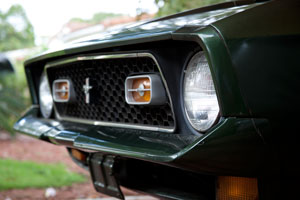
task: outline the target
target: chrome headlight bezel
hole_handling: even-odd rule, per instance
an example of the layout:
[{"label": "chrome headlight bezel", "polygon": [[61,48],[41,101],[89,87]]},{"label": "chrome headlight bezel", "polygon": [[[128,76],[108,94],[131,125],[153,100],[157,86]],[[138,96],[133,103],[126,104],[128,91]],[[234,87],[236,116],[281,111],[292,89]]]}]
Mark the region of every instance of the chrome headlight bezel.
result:
[{"label": "chrome headlight bezel", "polygon": [[40,111],[43,117],[46,118],[50,118],[51,114],[52,115],[54,104],[52,95],[48,79],[45,72],[43,72],[41,76],[41,77],[39,85],[39,99]]},{"label": "chrome headlight bezel", "polygon": [[[192,127],[199,132],[203,133],[210,129],[217,121],[220,115],[220,109],[214,82],[212,73],[206,56],[204,51],[197,51],[189,60],[186,66],[183,75],[182,88],[183,109],[184,107],[185,116]],[[198,84],[188,84],[188,80],[191,83],[191,80],[187,79],[193,79],[194,83]],[[206,123],[201,123],[201,119],[203,122],[206,117],[208,119]],[[198,108],[205,107],[206,113],[202,110]],[[202,101],[196,100],[195,99],[202,97]],[[194,85],[194,87],[189,87],[193,89],[187,89],[190,85]],[[205,101],[208,105],[203,104],[203,99],[207,101]],[[205,85],[202,84],[205,82],[209,83]],[[192,98],[189,97],[194,95],[194,100]],[[190,78],[191,74],[195,77]],[[193,100],[187,100],[188,97]],[[191,109],[192,106],[195,109]],[[206,95],[205,93],[209,91]],[[205,77],[205,79],[202,78]]]}]

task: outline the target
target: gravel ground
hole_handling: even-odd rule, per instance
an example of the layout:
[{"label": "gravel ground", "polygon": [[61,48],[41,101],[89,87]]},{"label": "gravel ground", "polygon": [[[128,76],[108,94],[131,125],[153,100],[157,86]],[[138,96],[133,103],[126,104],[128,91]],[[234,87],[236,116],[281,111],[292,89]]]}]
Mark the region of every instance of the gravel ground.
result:
[{"label": "gravel ground", "polygon": [[[9,190],[0,192],[0,200],[13,200],[52,199],[108,199],[112,199],[107,196],[96,192],[93,187],[90,178],[88,171],[81,168],[74,163],[69,156],[65,147],[55,145],[45,142],[23,135],[18,134],[14,140],[11,140],[8,134],[0,132],[0,158],[7,158],[19,160],[27,160],[45,163],[63,163],[72,171],[80,173],[87,177],[88,182],[79,184],[73,184],[72,186],[57,188],[55,188],[56,194],[54,197],[48,198],[45,197],[45,193],[46,189],[34,189],[36,188]],[[154,198],[146,196],[141,196],[137,193],[124,188],[122,188],[125,196],[130,200],[134,199],[153,200]]]}]

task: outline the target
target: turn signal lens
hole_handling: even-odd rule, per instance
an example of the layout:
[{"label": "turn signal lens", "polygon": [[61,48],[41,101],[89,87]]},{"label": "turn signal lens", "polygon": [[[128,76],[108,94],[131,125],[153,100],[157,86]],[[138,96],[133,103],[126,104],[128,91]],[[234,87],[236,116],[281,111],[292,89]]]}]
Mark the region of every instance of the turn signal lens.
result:
[{"label": "turn signal lens", "polygon": [[72,156],[78,160],[82,161],[86,161],[87,156],[85,154],[80,151],[75,149],[71,149],[71,152]]},{"label": "turn signal lens", "polygon": [[218,178],[217,191],[217,200],[258,200],[258,187],[257,180],[256,178],[238,177],[223,176],[219,176]]},{"label": "turn signal lens", "polygon": [[127,103],[131,105],[161,105],[165,104],[167,100],[165,91],[161,77],[157,74],[147,74],[149,75],[144,75],[130,76],[126,78],[125,83],[125,98]]},{"label": "turn signal lens", "polygon": [[60,80],[55,80],[53,83],[53,97],[55,102],[68,102],[70,98],[70,84],[69,80],[65,80],[59,79]]},{"label": "turn signal lens", "polygon": [[134,79],[132,85],[132,93],[133,99],[137,102],[149,102],[151,98],[151,95],[150,90],[151,86],[150,79],[148,78],[136,78],[138,79]]}]

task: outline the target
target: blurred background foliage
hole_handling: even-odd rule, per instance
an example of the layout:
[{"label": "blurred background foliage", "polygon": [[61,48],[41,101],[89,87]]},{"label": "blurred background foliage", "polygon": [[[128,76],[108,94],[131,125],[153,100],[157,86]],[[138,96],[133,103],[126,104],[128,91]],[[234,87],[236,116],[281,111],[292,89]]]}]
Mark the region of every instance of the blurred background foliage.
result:
[{"label": "blurred background foliage", "polygon": [[226,0],[187,0],[189,1],[183,0],[155,0],[155,2],[159,8],[159,10],[157,14],[158,17],[163,16],[173,14],[187,10],[201,7],[219,3],[224,2],[226,2]]},{"label": "blurred background foliage", "polygon": [[6,12],[2,12],[0,9],[0,52],[34,46],[34,35],[33,28],[27,17],[25,12],[21,5],[14,5],[10,7],[10,9]]},{"label": "blurred background foliage", "polygon": [[[14,60],[12,63],[14,67],[14,72],[10,72],[4,71],[0,69],[0,131],[4,130],[14,135],[13,127],[12,129],[14,123],[20,115],[26,108],[29,104],[29,94],[26,81],[23,65],[23,59],[21,60]],[[0,11],[0,53],[2,52],[19,49],[22,49],[34,46],[34,37],[33,28],[27,17],[25,12],[23,8],[19,5],[13,5],[5,12]]]},{"label": "blurred background foliage", "polygon": [[26,79],[24,74],[24,70],[21,61],[15,63],[15,73],[0,72],[0,131],[2,129],[14,135],[13,125],[14,123],[24,110],[28,107],[30,102],[29,93],[27,86]]}]

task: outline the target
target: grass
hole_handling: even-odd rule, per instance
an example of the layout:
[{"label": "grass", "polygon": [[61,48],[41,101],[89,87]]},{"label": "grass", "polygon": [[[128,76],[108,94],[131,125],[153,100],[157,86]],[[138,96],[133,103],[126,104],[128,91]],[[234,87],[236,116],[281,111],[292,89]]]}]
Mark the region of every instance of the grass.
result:
[{"label": "grass", "polygon": [[38,188],[55,187],[68,186],[76,182],[83,182],[86,180],[82,175],[68,171],[63,164],[42,164],[29,161],[20,161],[5,159],[0,159],[0,190],[16,189],[31,188]]}]

